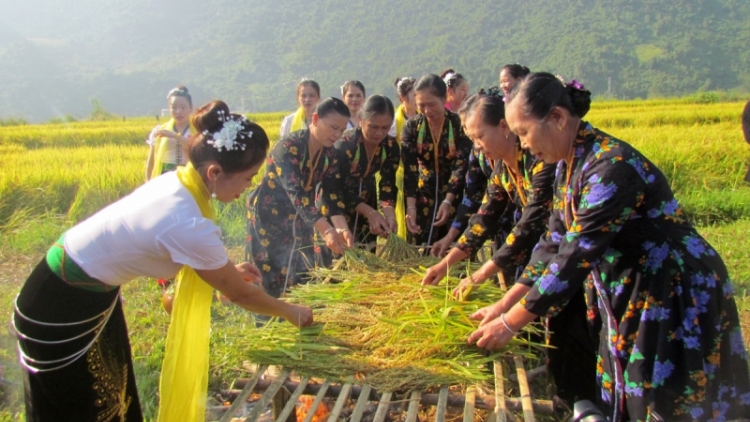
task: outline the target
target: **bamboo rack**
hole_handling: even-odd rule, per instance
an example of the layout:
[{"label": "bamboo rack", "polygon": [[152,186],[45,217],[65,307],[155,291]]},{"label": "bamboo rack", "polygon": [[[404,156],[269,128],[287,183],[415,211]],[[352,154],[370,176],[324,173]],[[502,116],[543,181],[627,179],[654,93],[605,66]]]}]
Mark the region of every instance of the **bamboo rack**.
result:
[{"label": "bamboo rack", "polygon": [[[277,422],[296,421],[295,405],[302,394],[316,396],[303,422],[310,422],[324,397],[336,398],[335,403],[328,417],[328,422],[347,420],[354,422],[361,422],[369,403],[377,404],[372,422],[384,422],[389,415],[396,411],[406,412],[405,422],[417,422],[419,411],[434,407],[434,421],[445,422],[449,407],[455,419],[457,409],[463,409],[463,421],[474,421],[475,409],[489,410],[489,422],[515,421],[519,412],[526,422],[535,421],[535,414],[554,414],[553,401],[533,399],[529,387],[529,379],[522,356],[494,361],[495,392],[486,393],[481,386],[469,386],[463,394],[451,393],[448,386],[442,386],[437,394],[414,391],[403,394],[375,391],[370,385],[358,385],[351,383],[337,384],[326,380],[314,381],[309,378],[295,379],[290,372],[282,369],[277,376],[272,376],[267,365],[259,367],[250,379],[238,379],[229,390],[223,391],[226,396],[233,397],[234,401],[221,418],[220,422],[236,421],[235,416],[252,393],[262,394],[250,413],[240,421],[255,422],[266,410],[269,404],[273,403],[273,419]],[[349,407],[349,401],[355,401],[351,414],[345,419],[342,415],[343,410]],[[520,393],[520,397],[510,397],[505,393],[511,389]],[[515,366],[515,374],[511,374],[511,366]],[[542,372],[537,369],[534,373]]]}]

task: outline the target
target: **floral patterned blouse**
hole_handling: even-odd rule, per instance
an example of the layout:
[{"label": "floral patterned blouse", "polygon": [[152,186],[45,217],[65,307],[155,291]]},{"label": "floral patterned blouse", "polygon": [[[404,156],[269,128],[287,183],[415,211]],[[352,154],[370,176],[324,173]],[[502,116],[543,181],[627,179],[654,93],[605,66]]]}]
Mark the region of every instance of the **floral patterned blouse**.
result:
[{"label": "floral patterned blouse", "polygon": [[455,195],[454,205],[459,203],[464,187],[469,155],[473,144],[464,132],[458,115],[446,110],[444,123],[438,139],[434,141],[426,117],[420,113],[405,124],[402,135],[401,154],[404,167],[404,194],[406,198],[412,197],[416,199],[417,213],[417,223],[421,229],[421,233],[416,234],[409,233],[408,238],[411,243],[420,244],[425,243],[429,245],[446,234],[450,226],[433,227],[432,223],[436,216],[438,206],[449,192]]},{"label": "floral patterned blouse", "polygon": [[588,316],[593,319],[599,312],[602,324],[597,371],[603,405],[611,420],[646,420],[657,415],[664,420],[724,420],[750,416],[750,385],[747,359],[730,280],[723,262],[715,250],[696,231],[686,219],[663,172],[631,146],[582,122],[576,137],[571,165],[562,160],[557,167],[554,205],[547,232],[536,246],[520,283],[533,286],[521,303],[532,313],[543,316],[549,308],[585,291],[595,301],[589,302]]},{"label": "floral patterned blouse", "polygon": [[501,231],[509,232],[505,241],[492,257],[493,262],[502,269],[507,282],[512,283],[518,274],[517,269],[526,265],[532,249],[546,229],[552,202],[555,165],[545,163],[521,148],[518,141],[516,147],[516,161],[520,174],[515,179],[506,164],[496,165],[491,175],[486,194],[486,199],[477,213],[471,216],[464,234],[459,238],[457,247],[465,253],[470,254],[479,249],[489,236]]}]

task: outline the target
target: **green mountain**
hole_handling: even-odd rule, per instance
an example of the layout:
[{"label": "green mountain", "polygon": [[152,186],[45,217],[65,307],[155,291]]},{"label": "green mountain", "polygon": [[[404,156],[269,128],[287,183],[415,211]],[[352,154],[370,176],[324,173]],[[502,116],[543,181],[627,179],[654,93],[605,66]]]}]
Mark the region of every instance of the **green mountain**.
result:
[{"label": "green mountain", "polygon": [[124,115],[156,114],[167,105],[164,96],[174,84],[187,84],[198,103],[217,98],[250,111],[290,110],[295,108],[294,86],[303,75],[320,81],[325,95],[338,95],[338,88],[346,79],[362,80],[370,92],[395,96],[392,83],[397,76],[415,76],[452,67],[466,76],[473,88],[495,85],[501,65],[516,62],[583,81],[596,95],[610,92],[619,98],[670,96],[705,90],[750,90],[750,3],[745,0],[595,0],[545,1],[476,0],[471,2],[436,0],[393,1],[291,0],[262,1],[194,0],[26,0],[0,2],[0,117],[17,116],[40,120],[63,114],[88,115],[91,98],[98,98],[107,110]]}]

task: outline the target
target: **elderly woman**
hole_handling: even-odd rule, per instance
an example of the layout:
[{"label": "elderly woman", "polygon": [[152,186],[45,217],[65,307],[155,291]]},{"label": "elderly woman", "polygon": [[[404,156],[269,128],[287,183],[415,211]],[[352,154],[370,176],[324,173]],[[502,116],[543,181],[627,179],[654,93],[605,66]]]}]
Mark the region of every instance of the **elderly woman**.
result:
[{"label": "elderly woman", "polygon": [[263,128],[239,115],[230,114],[225,103],[217,101],[200,108],[192,120],[198,132],[191,141],[188,165],[156,178],[67,231],[53,246],[28,278],[17,297],[13,321],[18,337],[21,362],[25,370],[26,418],[35,421],[85,421],[106,420],[141,421],[142,417],[135,382],[131,352],[120,293],[120,286],[140,276],[169,278],[177,275],[177,293],[167,339],[160,391],[160,421],[165,414],[176,420],[199,420],[205,413],[205,395],[207,386],[210,309],[214,288],[245,309],[263,314],[280,316],[300,327],[312,323],[312,310],[270,298],[258,285],[247,280],[259,281],[259,272],[252,264],[244,263],[236,266],[227,258],[220,231],[213,220],[212,199],[227,203],[237,199],[250,185],[265,157],[269,142]]},{"label": "elderly woman", "polygon": [[537,157],[549,163],[559,162],[555,184],[555,200],[546,235],[539,242],[519,283],[529,288],[524,298],[507,312],[493,305],[472,316],[482,320],[480,327],[468,339],[482,347],[494,348],[505,344],[520,328],[550,308],[585,292],[597,299],[596,307],[587,312],[600,312],[602,323],[596,376],[600,387],[600,405],[611,420],[654,420],[733,419],[750,415],[750,384],[747,359],[732,288],[725,266],[718,254],[687,221],[663,173],[633,147],[598,130],[579,118],[581,107],[588,107],[591,95],[576,82],[565,85],[552,74],[538,73],[527,76],[508,97],[506,118],[511,129]]},{"label": "elderly woman", "polygon": [[[374,247],[377,236],[386,237],[398,229],[394,210],[398,189],[396,185],[396,175],[400,161],[400,149],[395,139],[388,135],[393,119],[394,108],[389,98],[379,95],[372,95],[365,102],[359,111],[357,128],[346,130],[343,137],[333,146],[340,152],[340,170],[342,187],[332,192],[324,192],[324,201],[328,201],[328,207],[333,208],[342,198],[347,206],[344,213],[349,229],[358,243]],[[378,181],[376,175],[380,176]]]}]

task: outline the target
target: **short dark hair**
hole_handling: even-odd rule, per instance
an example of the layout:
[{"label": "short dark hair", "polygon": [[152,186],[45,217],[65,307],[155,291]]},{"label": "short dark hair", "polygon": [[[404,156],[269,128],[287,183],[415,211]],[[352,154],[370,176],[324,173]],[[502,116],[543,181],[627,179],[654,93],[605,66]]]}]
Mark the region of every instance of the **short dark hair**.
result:
[{"label": "short dark hair", "polygon": [[357,80],[349,80],[344,83],[341,87],[342,96],[346,96],[346,94],[350,91],[352,87],[355,87],[359,88],[362,92],[364,97],[366,95],[366,91],[364,86],[363,83]]},{"label": "short dark hair", "polygon": [[192,97],[189,93],[188,88],[182,85],[178,85],[178,86],[169,91],[168,96],[167,94],[167,99],[174,97],[178,97],[185,98],[188,102],[191,108],[193,107]]},{"label": "short dark hair", "polygon": [[348,107],[341,99],[333,97],[329,97],[324,100],[318,103],[315,111],[320,119],[334,113],[336,113],[347,118],[347,119],[351,117],[351,115]]},{"label": "short dark hair", "polygon": [[517,64],[507,64],[501,69],[501,73],[504,70],[508,71],[509,74],[516,79],[526,76],[531,73],[528,67]]},{"label": "short dark hair", "polygon": [[445,99],[447,94],[447,87],[443,79],[439,76],[435,74],[428,74],[421,77],[417,82],[414,87],[415,91],[422,91],[429,90],[430,93],[438,97]]},{"label": "short dark hair", "polygon": [[[230,174],[245,171],[261,163],[265,160],[269,146],[268,136],[262,127],[238,114],[231,114],[227,105],[222,101],[214,101],[200,107],[191,119],[196,131],[191,140],[189,152],[190,161],[196,169],[211,161],[215,161],[221,166],[223,171]],[[244,149],[238,149],[228,150],[216,147],[208,142],[213,141],[213,133],[221,131],[228,118],[240,123],[242,128],[234,141],[244,145]]]},{"label": "short dark hair", "polygon": [[530,73],[509,93],[507,101],[509,103],[517,99],[523,102],[522,106],[525,114],[541,119],[545,119],[555,106],[561,107],[582,119],[590,109],[591,99],[591,93],[578,83],[570,83],[566,84],[556,76],[546,72]]},{"label": "short dark hair", "polygon": [[311,79],[305,78],[304,78],[298,83],[297,88],[297,95],[299,96],[300,92],[303,87],[308,86],[312,88],[316,91],[319,99],[320,97],[320,88],[319,84],[315,81]]},{"label": "short dark hair", "polygon": [[368,97],[358,113],[358,117],[363,120],[370,120],[374,117],[380,115],[387,115],[393,118],[395,111],[393,104],[389,98],[376,94]]}]

